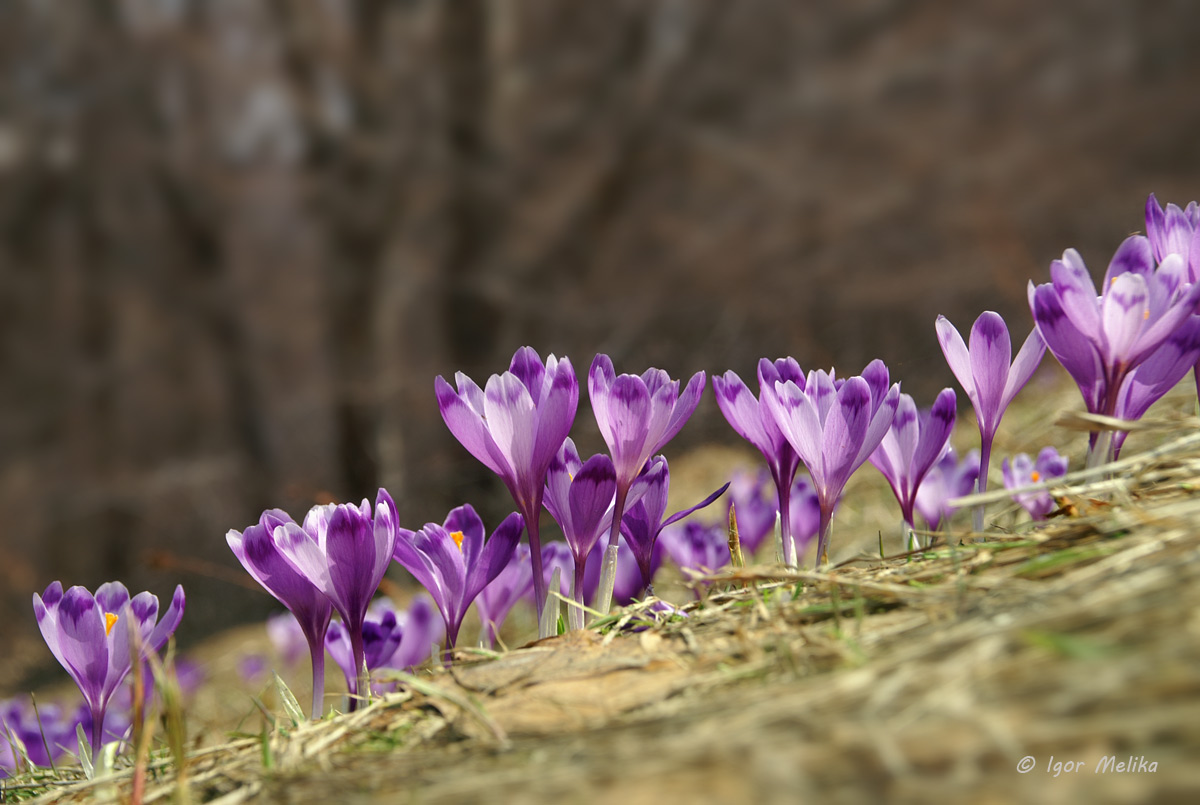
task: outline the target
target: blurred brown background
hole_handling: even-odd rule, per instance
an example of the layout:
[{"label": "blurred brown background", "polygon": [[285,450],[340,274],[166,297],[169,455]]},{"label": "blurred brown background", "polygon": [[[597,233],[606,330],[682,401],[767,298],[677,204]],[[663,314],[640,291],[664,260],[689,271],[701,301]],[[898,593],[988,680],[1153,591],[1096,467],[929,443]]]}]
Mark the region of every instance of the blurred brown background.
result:
[{"label": "blurred brown background", "polygon": [[[1200,196],[1200,4],[1029,0],[806,2],[798,0],[530,0],[125,0],[106,3],[0,1],[0,646],[39,644],[29,598],[52,579],[91,586],[113,577],[166,597],[176,580],[190,591],[184,636],[265,611],[268,599],[244,587],[222,535],[275,505],[299,515],[314,500],[359,498],[386,484],[412,528],[472,499],[491,523],[509,507],[502,489],[446,432],[435,409],[433,376],[463,370],[482,382],[524,344],[573,358],[582,382],[593,354],[608,351],[621,371],[660,365],[675,377],[734,368],[748,378],[758,357],[792,354],[806,367],[836,365],[845,374],[880,356],[921,402],[951,380],[932,334],[938,312],[965,328],[983,308],[1001,310],[1021,339],[1030,327],[1024,286],[1068,246],[1080,247],[1097,275],[1123,236],[1139,228],[1146,193],[1181,202]],[[708,396],[670,451],[733,436]],[[585,396],[577,429],[589,449],[598,447]],[[0,695],[16,683],[0,669]]]}]

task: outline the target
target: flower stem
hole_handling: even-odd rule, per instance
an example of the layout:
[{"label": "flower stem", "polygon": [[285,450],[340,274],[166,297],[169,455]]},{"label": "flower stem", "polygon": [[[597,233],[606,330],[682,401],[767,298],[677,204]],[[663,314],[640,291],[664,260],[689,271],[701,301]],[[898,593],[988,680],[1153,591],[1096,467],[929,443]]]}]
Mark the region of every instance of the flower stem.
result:
[{"label": "flower stem", "polygon": [[777,484],[778,498],[778,510],[780,537],[782,543],[784,564],[791,568],[797,567],[799,558],[797,554],[796,547],[791,534],[790,523],[790,508],[791,496],[790,483]]},{"label": "flower stem", "polygon": [[[551,600],[548,593],[547,598],[539,614],[539,640],[556,635],[559,609],[558,599]],[[556,566],[553,571],[550,583],[550,590],[558,592],[561,588],[561,568]]]},{"label": "flower stem", "polygon": [[546,597],[546,584],[543,574],[543,565],[540,546],[539,527],[540,501],[536,507],[523,507],[522,513],[529,541],[533,579],[534,599],[540,621]]},{"label": "flower stem", "polygon": [[[980,468],[977,484],[977,492],[981,494],[985,492],[987,488],[993,439],[993,435],[981,435]],[[977,504],[973,509],[973,525],[976,533],[981,533],[984,528],[984,504]]]},{"label": "flower stem", "polygon": [[818,568],[828,564],[828,546],[831,530],[833,504],[827,503],[823,497],[819,500],[820,506],[819,533],[816,564]]},{"label": "flower stem", "polygon": [[312,700],[311,719],[315,721],[320,719],[323,714],[325,667],[325,652],[323,641],[319,638],[309,640],[310,655],[312,674]]},{"label": "flower stem", "polygon": [[599,613],[607,614],[611,607],[613,590],[615,583],[616,562],[621,521],[624,511],[629,485],[618,483],[615,495],[613,519],[608,542],[608,546],[605,552],[600,583],[595,600],[595,608]]},{"label": "flower stem", "polygon": [[361,624],[355,624],[356,628],[348,628],[351,644],[352,658],[356,672],[353,680],[354,684],[350,693],[348,709],[351,713],[360,707],[360,699],[365,700],[369,695],[369,678],[366,667]]},{"label": "flower stem", "polygon": [[575,571],[573,576],[570,594],[571,599],[577,606],[568,606],[568,616],[567,621],[569,630],[579,630],[584,627],[583,592],[585,563],[588,556],[584,555],[581,562],[580,557],[575,557]]},{"label": "flower stem", "polygon": [[617,562],[618,550],[616,544],[610,544],[605,550],[601,576],[596,596],[596,610],[604,615],[610,611],[615,582],[615,575]]}]

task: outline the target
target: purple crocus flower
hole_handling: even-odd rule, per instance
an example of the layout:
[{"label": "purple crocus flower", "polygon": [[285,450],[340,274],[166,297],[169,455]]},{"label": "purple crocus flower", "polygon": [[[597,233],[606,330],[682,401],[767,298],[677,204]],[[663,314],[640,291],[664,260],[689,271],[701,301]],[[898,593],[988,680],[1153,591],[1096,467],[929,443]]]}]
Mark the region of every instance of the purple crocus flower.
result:
[{"label": "purple crocus flower", "polygon": [[[442,636],[443,623],[436,613],[431,599],[424,594],[415,598],[407,611],[398,611],[389,598],[379,598],[372,602],[364,623],[363,638],[365,662],[370,672],[386,669],[406,670],[422,663],[431,656],[433,647]],[[356,678],[349,635],[339,622],[333,622],[327,634],[326,645],[330,654],[341,669],[349,687]],[[373,693],[383,693],[383,687],[377,683],[372,683]]]},{"label": "purple crocus flower", "polygon": [[500,628],[511,610],[519,600],[531,595],[533,587],[532,572],[528,545],[518,544],[509,561],[495,579],[486,586],[476,599],[476,607],[482,626],[481,641],[488,649],[493,646]]},{"label": "purple crocus flower", "polygon": [[578,382],[569,359],[550,355],[544,365],[536,351],[529,347],[521,347],[513,356],[509,370],[501,375],[491,375],[483,391],[463,373],[456,374],[457,393],[440,375],[435,382],[438,404],[446,425],[464,447],[500,477],[515,501],[529,536],[536,605],[540,615],[545,599],[545,588],[542,579],[539,525],[546,474],[551,463],[568,435],[576,413],[579,393]]},{"label": "purple crocus flower", "polygon": [[332,613],[332,605],[328,597],[306,576],[296,569],[279,548],[277,540],[285,539],[286,524],[296,525],[291,517],[280,509],[263,511],[259,523],[248,527],[242,532],[231,530],[226,535],[228,545],[246,570],[272,595],[290,611],[307,644],[311,661],[313,696],[311,718],[318,719],[322,712],[324,685],[324,640]]},{"label": "purple crocus flower", "polygon": [[[1162,345],[1127,376],[1121,387],[1116,404],[1115,416],[1127,420],[1136,420],[1142,417],[1152,404],[1169,392],[1200,359],[1200,315],[1191,315],[1166,340]],[[1123,431],[1113,433],[1112,443],[1113,459],[1117,458],[1128,434]]]},{"label": "purple crocus flower", "polygon": [[[705,524],[692,521],[666,528],[661,538],[664,551],[680,569],[697,573],[711,573],[729,564],[731,559],[726,528],[721,524]],[[701,592],[697,589],[695,593],[698,599]]]},{"label": "purple crocus flower", "polygon": [[447,636],[447,656],[456,643],[462,622],[470,605],[484,588],[496,578],[509,562],[520,538],[523,518],[516,512],[509,515],[485,541],[484,523],[471,505],[467,504],[451,510],[443,524],[429,523],[416,532],[401,528],[395,543],[395,559],[413,575],[431,594],[444,620]]},{"label": "purple crocus flower", "polygon": [[[273,538],[278,549],[293,567],[329,599],[349,634],[356,668],[362,669],[364,661],[362,632],[368,606],[388,568],[397,539],[398,516],[395,504],[387,491],[381,487],[378,491],[373,514],[369,502],[365,499],[357,506],[350,504],[333,504],[313,507],[306,516],[302,528],[290,520],[274,528]],[[351,689],[350,708],[356,709],[358,688]],[[317,688],[314,679],[314,699],[323,687]]]},{"label": "purple crocus flower", "polygon": [[[1145,215],[1147,236],[1150,242],[1155,260],[1162,263],[1170,253],[1180,255],[1186,267],[1188,283],[1200,283],[1200,205],[1193,201],[1184,209],[1169,203],[1165,209],[1159,205],[1152,193],[1146,203]],[[1150,372],[1160,381],[1165,381],[1166,375],[1163,371],[1163,363],[1170,358],[1160,358],[1158,367]],[[1194,380],[1198,395],[1200,395],[1200,357],[1194,365]],[[1114,459],[1125,437],[1125,433],[1116,433],[1114,437]],[[1130,406],[1119,401],[1118,410],[1124,406],[1128,411]],[[1133,418],[1122,412],[1122,418]]]},{"label": "purple crocus flower", "polygon": [[[939,343],[951,370],[967,394],[975,411],[981,439],[981,469],[978,481],[978,492],[985,491],[994,437],[1006,408],[1028,381],[1040,363],[1046,348],[1040,328],[1035,328],[1026,339],[1016,357],[1012,358],[1009,331],[1002,317],[993,311],[985,311],[976,320],[971,330],[969,348],[955,327],[943,316],[937,316],[936,327]],[[976,532],[983,529],[983,508],[977,507],[974,514]]]},{"label": "purple crocus flower", "polygon": [[598,354],[591,365],[588,382],[589,396],[599,429],[610,451],[616,476],[614,515],[608,541],[611,558],[606,555],[606,568],[612,562],[613,572],[602,573],[601,590],[597,605],[600,611],[606,611],[611,604],[608,582],[615,571],[616,551],[630,487],[652,456],[677,434],[694,411],[703,391],[706,375],[701,371],[693,375],[681,394],[678,381],[670,378],[665,371],[654,368],[647,369],[641,376],[626,374],[616,375],[611,359],[607,355]]},{"label": "purple crocus flower", "polygon": [[651,565],[654,546],[664,528],[711,504],[724,493],[729,486],[728,482],[694,506],[666,516],[670,482],[669,469],[665,458],[658,456],[647,474],[650,478],[644,494],[639,501],[628,509],[621,524],[621,529],[633,553],[641,574],[641,589],[653,595],[652,583],[653,571]]},{"label": "purple crocus flower", "polygon": [[[583,580],[587,557],[602,535],[611,528],[616,487],[615,467],[607,455],[596,454],[585,462],[581,460],[572,439],[567,438],[548,470],[544,504],[561,529],[571,550],[574,568],[571,589],[571,600],[581,605],[584,599]],[[570,608],[568,620],[574,629],[583,628],[583,611],[578,606]]]},{"label": "purple crocus flower", "polygon": [[544,544],[542,548],[543,580],[544,588],[549,590],[555,568],[559,570],[560,578],[558,592],[565,597],[569,596],[571,582],[574,572],[574,562],[570,546],[564,541],[553,540]]},{"label": "purple crocus flower", "polygon": [[[1151,243],[1143,236],[1130,236],[1118,248],[1105,275],[1102,294],[1098,294],[1083,260],[1075,250],[1069,250],[1051,265],[1051,283],[1028,287],[1029,301],[1037,327],[1050,350],[1077,383],[1089,412],[1114,416],[1121,387],[1129,373],[1146,360],[1193,314],[1200,299],[1200,284],[1189,284],[1185,259],[1176,253],[1166,255],[1155,271]],[[1110,432],[1092,435],[1088,466],[1095,466],[1112,457]]]},{"label": "purple crocus flower", "polygon": [[[821,520],[820,497],[808,476],[798,476],[792,486],[790,512],[790,529],[791,537],[796,546],[797,556],[803,556],[808,546],[819,533]],[[834,511],[830,516],[836,512],[836,503]]]},{"label": "purple crocus flower", "polygon": [[178,626],[185,606],[183,586],[176,586],[170,607],[158,622],[158,598],[144,591],[131,599],[127,588],[118,581],[101,585],[94,595],[82,586],[74,586],[64,592],[60,582],[55,581],[46,588],[42,595],[33,594],[33,606],[40,630],[50,650],[79,686],[92,717],[91,739],[93,752],[98,751],[102,743],[104,717],[111,699],[130,669],[133,658],[131,631],[137,629],[140,655],[161,649]]},{"label": "purple crocus flower", "polygon": [[293,614],[289,611],[275,614],[268,616],[265,626],[269,640],[285,666],[291,666],[297,663],[309,647],[306,636],[302,628]]},{"label": "purple crocus flower", "polygon": [[[0,702],[0,780],[16,771],[20,762],[18,758],[23,754],[36,766],[48,766],[57,761],[76,745],[76,725],[80,723],[79,711],[70,712],[54,704],[41,704],[35,713],[34,707],[14,699]],[[18,742],[20,747],[14,746],[12,742]]]},{"label": "purple crocus flower", "polygon": [[784,563],[794,567],[798,558],[790,527],[791,486],[800,462],[799,457],[782,432],[761,396],[774,393],[776,382],[791,381],[802,390],[805,384],[805,376],[798,363],[790,357],[773,361],[763,358],[758,365],[759,398],[754,396],[737,374],[728,370],[723,377],[713,376],[713,386],[718,405],[726,419],[736,432],[756,447],[766,459],[776,490],[777,510],[780,516]]},{"label": "purple crocus flower", "polygon": [[1169,254],[1178,254],[1183,258],[1188,274],[1188,281],[1194,283],[1200,280],[1200,206],[1194,200],[1184,208],[1170,202],[1165,209],[1157,202],[1156,196],[1152,193],[1148,197],[1145,210],[1146,234],[1151,246],[1154,259],[1161,264]]},{"label": "purple crocus flower", "polygon": [[918,488],[915,499],[915,507],[925,521],[930,530],[939,530],[957,509],[949,505],[949,501],[968,495],[976,486],[980,468],[979,450],[971,450],[959,461],[953,448],[947,447]]},{"label": "purple crocus flower", "polygon": [[777,382],[774,394],[764,395],[776,422],[807,468],[819,498],[821,517],[818,541],[818,562],[826,564],[832,514],[852,473],[865,462],[882,441],[895,415],[899,397],[899,384],[890,384],[887,366],[875,359],[864,369],[863,374],[836,383],[833,376],[822,371],[810,372],[802,390],[794,381]]},{"label": "purple crocus flower", "polygon": [[910,533],[914,526],[913,511],[917,492],[928,472],[947,445],[956,417],[956,395],[952,389],[945,388],[938,396],[930,409],[918,411],[912,397],[906,394],[900,394],[895,417],[888,432],[870,458],[871,462],[886,478],[899,504],[909,537],[910,547],[915,547],[915,537]]},{"label": "purple crocus flower", "polygon": [[[1002,462],[1002,471],[1004,484],[1007,489],[1015,489],[1061,477],[1066,474],[1069,464],[1068,459],[1060,454],[1052,447],[1047,446],[1041,450],[1035,462],[1027,454],[1021,453]],[[1048,490],[1039,490],[1012,495],[1013,499],[1026,509],[1034,520],[1042,520],[1057,507]]]}]

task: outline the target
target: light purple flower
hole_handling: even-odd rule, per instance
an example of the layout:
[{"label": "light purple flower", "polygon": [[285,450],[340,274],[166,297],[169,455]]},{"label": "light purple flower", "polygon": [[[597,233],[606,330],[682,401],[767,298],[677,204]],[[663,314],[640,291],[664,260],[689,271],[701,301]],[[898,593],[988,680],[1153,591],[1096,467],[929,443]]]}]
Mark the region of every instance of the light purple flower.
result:
[{"label": "light purple flower", "polygon": [[544,365],[537,352],[529,347],[522,347],[514,355],[508,372],[490,377],[484,391],[462,372],[456,375],[457,393],[440,375],[435,382],[438,405],[446,425],[464,447],[500,477],[510,492],[523,518],[529,537],[536,603],[539,613],[544,603],[545,589],[542,581],[540,542],[538,525],[547,470],[568,435],[576,414],[579,393],[578,382],[569,359],[558,359],[551,354]]},{"label": "light purple flower", "polygon": [[775,393],[764,396],[781,430],[808,469],[819,499],[821,515],[818,543],[818,562],[826,564],[832,514],[852,473],[863,464],[879,445],[894,418],[899,398],[899,383],[890,385],[888,370],[880,360],[869,363],[862,375],[835,382],[835,377],[822,371],[810,372],[802,390],[794,381],[776,382]]},{"label": "light purple flower", "polygon": [[[579,604],[583,603],[583,578],[588,555],[604,533],[611,529],[617,481],[613,464],[607,455],[596,454],[583,463],[572,440],[568,437],[548,470],[544,504],[561,529],[571,550],[574,568],[572,579],[572,600]],[[569,621],[573,628],[583,628],[583,611],[578,607],[571,607]]]},{"label": "light purple flower", "polygon": [[[1167,254],[1155,271],[1151,242],[1143,236],[1131,236],[1122,243],[1111,261],[1099,295],[1079,252],[1069,250],[1051,265],[1051,283],[1028,287],[1029,301],[1037,327],[1049,349],[1077,383],[1089,412],[1114,416],[1121,387],[1129,373],[1146,360],[1193,314],[1200,299],[1200,284],[1189,284],[1185,260],[1177,253]],[[1108,459],[1111,441],[1092,434],[1089,467]]]},{"label": "light purple flower", "polygon": [[[365,498],[360,505],[336,504],[312,507],[306,516],[302,528],[290,520],[274,528],[273,537],[278,549],[293,567],[329,599],[349,634],[357,668],[363,668],[362,630],[368,607],[390,563],[398,532],[398,517],[396,507],[389,493],[381,487],[377,494],[374,512]],[[350,709],[357,708],[357,687],[351,691]],[[318,690],[314,683],[314,697]]]},{"label": "light purple flower", "polygon": [[[1119,392],[1114,415],[1124,420],[1139,420],[1152,405],[1172,389],[1200,359],[1200,315],[1191,315],[1166,340],[1162,345],[1126,377]],[[1117,458],[1128,434],[1122,430],[1113,434],[1113,459]]]},{"label": "light purple flower", "polygon": [[79,686],[93,719],[91,738],[93,751],[98,751],[102,743],[104,717],[111,699],[130,669],[133,657],[131,632],[136,629],[142,653],[160,650],[180,623],[185,605],[184,589],[177,585],[170,605],[162,620],[158,622],[158,598],[146,591],[131,599],[126,587],[118,581],[100,585],[95,595],[79,585],[63,591],[61,583],[55,580],[41,595],[33,594],[33,606],[40,630],[50,650]]},{"label": "light purple flower", "polygon": [[[773,479],[764,471],[756,476],[741,472],[735,473],[729,487],[730,505],[735,509],[741,547],[746,558],[756,554],[769,536],[774,532],[778,513],[776,490]],[[795,547],[797,559],[803,555],[812,539],[816,537],[820,524],[820,510],[819,499],[813,486],[807,476],[799,475],[792,484],[789,505],[789,533]],[[725,522],[729,519],[727,510]]]},{"label": "light purple flower", "polygon": [[[1045,447],[1040,452],[1035,462],[1027,454],[1021,453],[1003,461],[1002,468],[1003,479],[1006,489],[1015,489],[1061,477],[1066,474],[1069,463],[1067,458],[1061,455],[1052,447]],[[1012,495],[1013,499],[1026,509],[1034,520],[1042,520],[1057,507],[1048,490],[1039,490]]]},{"label": "light purple flower", "polygon": [[[436,613],[431,599],[426,595],[415,597],[407,611],[398,611],[390,599],[383,597],[375,599],[369,608],[363,631],[364,655],[368,671],[373,672],[385,669],[406,670],[419,665],[432,656],[432,650],[443,634],[443,623]],[[340,623],[333,622],[325,640],[330,654],[341,669],[349,687],[356,678],[349,636]],[[385,684],[372,681],[372,691],[378,694],[384,692]]]},{"label": "light purple flower", "polygon": [[980,456],[978,450],[971,450],[960,461],[952,448],[947,447],[925,477],[916,494],[915,507],[931,530],[939,530],[957,509],[949,505],[949,501],[970,494],[976,486],[980,469]]},{"label": "light purple flower", "polygon": [[263,511],[258,523],[240,532],[231,529],[226,536],[229,547],[244,567],[264,588],[290,611],[293,621],[298,624],[310,653],[314,696],[311,717],[315,719],[321,716],[324,685],[324,640],[332,613],[332,605],[328,597],[305,575],[298,570],[279,548],[279,540],[284,540],[288,523],[298,528],[290,516],[278,509]]},{"label": "light purple flower", "polygon": [[[670,379],[666,372],[655,368],[648,369],[640,376],[628,374],[617,375],[608,355],[598,354],[591,365],[588,383],[590,401],[601,433],[610,451],[616,475],[616,488],[613,520],[607,545],[616,551],[630,487],[651,457],[679,432],[698,404],[705,382],[704,371],[694,374],[681,394],[678,381]],[[610,605],[611,601],[599,600],[596,605],[603,611]]]},{"label": "light purple flower", "polygon": [[[798,552],[790,527],[791,486],[800,462],[799,457],[780,429],[768,405],[761,399],[763,395],[774,394],[776,382],[791,381],[802,390],[805,386],[805,376],[798,363],[792,358],[779,359],[773,362],[764,358],[758,363],[758,380],[761,395],[756,398],[737,374],[728,370],[723,377],[713,376],[714,393],[719,407],[726,419],[736,432],[756,447],[766,459],[776,492],[776,511],[780,513],[784,562],[790,566],[795,564]],[[757,547],[762,538],[754,539],[759,533],[758,529],[750,529],[751,542]]]},{"label": "light purple flower", "polygon": [[532,570],[529,555],[529,546],[519,543],[509,561],[495,579],[486,586],[476,599],[476,607],[482,626],[481,642],[487,647],[493,647],[499,631],[509,613],[518,601],[531,596],[533,587]]},{"label": "light purple flower", "polygon": [[1178,254],[1183,258],[1188,274],[1188,281],[1194,283],[1200,280],[1200,206],[1194,200],[1184,208],[1170,202],[1165,209],[1157,202],[1156,196],[1152,193],[1148,197],[1145,210],[1146,234],[1151,246],[1154,259],[1161,264],[1169,254]]},{"label": "light purple flower", "polygon": [[[1163,209],[1152,193],[1147,200],[1145,214],[1147,235],[1156,261],[1162,263],[1169,254],[1180,254],[1186,267],[1188,283],[1200,283],[1200,206],[1194,200],[1183,209],[1173,203]],[[1159,356],[1158,365],[1147,374],[1153,374],[1160,385],[1164,383],[1169,373],[1165,371],[1165,364],[1171,358]],[[1122,432],[1114,435],[1114,459],[1118,453],[1126,435]],[[1194,367],[1195,386],[1200,396],[1200,358]],[[1131,407],[1126,401],[1118,401],[1118,409],[1125,408],[1127,412]],[[1125,413],[1120,413],[1121,418],[1134,418]],[[1144,389],[1150,383],[1138,382]],[[1124,387],[1121,394],[1126,394]]]},{"label": "light purple flower", "polygon": [[[1046,349],[1045,332],[1036,327],[1026,339],[1013,360],[1009,332],[1003,318],[993,311],[985,311],[976,320],[971,330],[969,348],[955,327],[943,316],[938,316],[936,323],[937,336],[947,363],[968,396],[975,411],[981,438],[981,469],[978,481],[978,491],[985,492],[994,436],[1007,407],[1026,384],[1040,363]],[[975,512],[975,527],[977,531],[983,528],[983,510],[980,506]]]},{"label": "light purple flower", "polygon": [[484,523],[471,505],[467,504],[452,510],[443,524],[429,523],[416,532],[401,528],[395,543],[395,559],[413,575],[431,594],[444,620],[447,636],[447,654],[456,644],[462,622],[470,605],[484,588],[496,578],[508,563],[520,538],[522,526],[521,516],[514,512],[507,517],[485,541]]},{"label": "light purple flower", "polygon": [[[691,521],[666,528],[661,537],[664,551],[679,568],[699,574],[713,572],[729,564],[731,559],[729,550],[727,529],[722,524],[705,524]],[[698,598],[701,592],[697,589],[695,593]]]},{"label": "light purple flower", "polygon": [[669,469],[665,458],[658,456],[647,473],[648,480],[646,489],[641,498],[627,510],[621,524],[621,529],[632,551],[641,574],[641,588],[635,597],[644,590],[652,594],[652,557],[655,544],[664,528],[711,504],[724,493],[729,486],[728,482],[699,503],[666,517],[670,482]]},{"label": "light purple flower", "polygon": [[[309,648],[306,636],[302,628],[295,617],[290,611],[270,615],[266,621],[265,626],[270,642],[284,664],[288,666],[295,665]],[[322,652],[324,638],[322,635]]]},{"label": "light purple flower", "polygon": [[956,394],[948,388],[940,392],[931,408],[918,411],[912,397],[906,394],[900,394],[895,417],[888,432],[870,458],[871,463],[886,477],[900,506],[904,521],[909,530],[913,528],[913,511],[918,490],[927,474],[947,445],[956,417]]},{"label": "light purple flower", "polygon": [[[16,772],[22,751],[35,766],[48,766],[57,761],[77,746],[76,725],[80,723],[80,715],[87,707],[68,711],[54,704],[40,704],[36,712],[32,706],[15,699],[0,701],[0,779]],[[111,739],[115,740],[121,736],[113,735]],[[20,743],[19,747],[13,745],[14,741]]]}]

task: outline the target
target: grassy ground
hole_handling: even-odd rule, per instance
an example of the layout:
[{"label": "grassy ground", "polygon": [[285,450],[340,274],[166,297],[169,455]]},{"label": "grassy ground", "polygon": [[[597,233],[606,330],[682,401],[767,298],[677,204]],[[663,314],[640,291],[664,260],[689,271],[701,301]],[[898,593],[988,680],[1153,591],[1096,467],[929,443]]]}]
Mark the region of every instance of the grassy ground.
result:
[{"label": "grassy ground", "polygon": [[[878,544],[896,519],[869,467],[838,517],[834,566],[821,572],[788,572],[757,565],[700,583],[705,597],[688,606],[688,617],[652,622],[635,607],[607,620],[602,627],[539,642],[487,659],[464,653],[451,669],[431,671],[360,712],[297,725],[277,707],[270,722],[257,716],[242,727],[261,734],[189,752],[182,766],[161,749],[145,764],[144,801],[419,802],[659,802],[666,797],[704,801],[1122,802],[1195,801],[1200,791],[1200,501],[1200,441],[1187,396],[1162,408],[1163,430],[1130,438],[1126,463],[1102,477],[1082,475],[1056,490],[1065,512],[1036,528],[1005,503],[993,503],[985,543],[961,532],[940,548],[900,555],[898,535]],[[136,769],[125,765],[99,782],[71,782],[72,770],[60,770],[56,778],[11,780],[5,798],[78,803],[130,798]],[[1075,402],[1046,392],[1035,406],[1014,411],[1006,421],[998,457],[1011,448],[1086,442],[1081,434],[1054,428],[1046,405]],[[687,473],[700,488],[731,456],[695,459]]]}]

